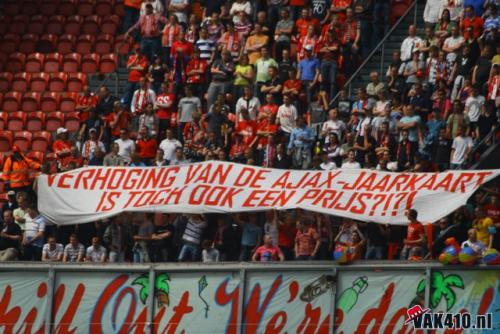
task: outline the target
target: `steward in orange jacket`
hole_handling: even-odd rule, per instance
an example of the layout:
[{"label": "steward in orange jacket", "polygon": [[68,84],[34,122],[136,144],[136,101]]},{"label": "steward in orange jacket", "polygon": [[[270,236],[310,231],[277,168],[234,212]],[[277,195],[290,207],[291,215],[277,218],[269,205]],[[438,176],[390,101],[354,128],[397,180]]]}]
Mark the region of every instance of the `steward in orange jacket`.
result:
[{"label": "steward in orange jacket", "polygon": [[40,169],[40,164],[26,157],[22,154],[17,146],[14,146],[12,155],[6,159],[3,168],[3,179],[7,184],[8,188],[17,191],[31,191],[30,187],[32,184],[31,171]]}]

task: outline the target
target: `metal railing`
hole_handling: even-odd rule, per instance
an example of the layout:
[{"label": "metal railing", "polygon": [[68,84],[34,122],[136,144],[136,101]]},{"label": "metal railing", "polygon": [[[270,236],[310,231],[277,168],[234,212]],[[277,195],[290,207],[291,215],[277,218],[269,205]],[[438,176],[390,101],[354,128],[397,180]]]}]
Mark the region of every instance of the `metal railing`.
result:
[{"label": "metal railing", "polygon": [[[118,68],[117,71],[106,74],[103,80],[94,91],[94,94],[97,94],[100,89],[101,88],[112,78],[114,78],[114,94],[117,98],[118,94]],[[97,75],[101,75],[99,74],[94,74]]]},{"label": "metal railing", "polygon": [[475,169],[478,165],[479,164],[481,159],[480,159],[474,163],[474,158],[480,149],[482,149],[486,148],[481,154],[481,158],[487,151],[488,153],[488,148],[491,147],[496,144],[496,137],[499,130],[498,128],[494,128],[480,141],[474,146],[469,155],[469,159],[472,164],[470,169]]},{"label": "metal railing", "polygon": [[[385,46],[386,42],[392,34],[408,16],[412,10],[414,11],[413,24],[416,25],[418,12],[418,0],[414,0],[404,14],[402,15],[390,29],[383,38],[371,52],[358,67],[357,69],[345,83],[343,87],[345,90],[346,86],[348,90],[348,96],[351,96],[351,87],[354,80],[364,68],[371,60],[376,53],[381,52],[380,63],[380,73],[383,73],[383,68],[385,57]],[[331,100],[329,104],[331,107],[340,95],[340,90]]]}]

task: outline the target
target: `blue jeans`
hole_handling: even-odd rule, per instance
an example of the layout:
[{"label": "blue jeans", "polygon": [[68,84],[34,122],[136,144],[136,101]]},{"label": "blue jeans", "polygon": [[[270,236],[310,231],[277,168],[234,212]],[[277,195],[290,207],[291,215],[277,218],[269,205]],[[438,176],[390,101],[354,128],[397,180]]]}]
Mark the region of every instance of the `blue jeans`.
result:
[{"label": "blue jeans", "polygon": [[187,243],[184,243],[179,254],[178,259],[180,261],[191,261],[193,262],[198,260],[198,258],[199,246],[195,244],[186,242]]},{"label": "blue jeans", "polygon": [[141,40],[141,51],[148,59],[150,63],[152,63],[156,55],[160,55],[161,49],[160,37],[143,38]]},{"label": "blue jeans", "polygon": [[320,71],[322,79],[321,85],[321,89],[328,92],[330,100],[334,97],[337,92],[336,84],[337,70],[337,65],[336,61],[332,60],[324,60],[321,64]]},{"label": "blue jeans", "polygon": [[380,2],[376,1],[373,8],[373,16],[374,20],[373,23],[374,27],[373,32],[372,46],[374,47],[381,41],[383,36],[387,34],[389,26],[389,4],[384,2]]},{"label": "blue jeans", "polygon": [[380,246],[368,246],[366,251],[365,258],[367,260],[375,259],[376,260],[381,260],[383,257],[383,248]]}]

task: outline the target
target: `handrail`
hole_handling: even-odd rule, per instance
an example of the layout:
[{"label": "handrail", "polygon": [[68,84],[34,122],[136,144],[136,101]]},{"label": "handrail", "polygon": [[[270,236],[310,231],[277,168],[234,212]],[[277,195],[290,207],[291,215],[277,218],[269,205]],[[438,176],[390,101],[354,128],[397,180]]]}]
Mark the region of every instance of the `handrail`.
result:
[{"label": "handrail", "polygon": [[[403,20],[407,17],[411,10],[415,9],[415,13],[417,10],[417,4],[418,0],[414,0],[406,11],[391,28],[381,41],[377,45],[365,59],[362,63],[346,82],[344,83],[343,88],[348,87],[364,67],[379,50],[385,43],[387,39],[388,39]],[[329,106],[333,105],[333,103],[337,100],[340,95],[340,91],[330,100]],[[413,20],[416,22],[416,13]]]},{"label": "handrail", "polygon": [[494,139],[493,140],[491,144],[494,144],[495,142],[496,135],[499,130],[500,129],[494,128],[482,139],[482,140],[473,147],[469,155],[469,158],[472,159],[476,153],[482,146],[490,141],[490,139]]}]

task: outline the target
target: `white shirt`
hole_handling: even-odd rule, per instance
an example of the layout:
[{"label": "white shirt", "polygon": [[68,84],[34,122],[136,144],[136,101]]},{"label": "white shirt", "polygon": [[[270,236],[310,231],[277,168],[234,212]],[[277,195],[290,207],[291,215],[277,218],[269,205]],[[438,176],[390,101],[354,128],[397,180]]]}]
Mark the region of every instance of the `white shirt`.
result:
[{"label": "white shirt", "polygon": [[456,136],[453,141],[452,148],[454,151],[451,159],[451,163],[454,164],[462,164],[465,162],[466,154],[467,150],[473,147],[473,145],[472,138],[470,137]]},{"label": "white shirt", "polygon": [[83,144],[82,149],[82,157],[85,158],[91,158],[94,156],[97,146],[100,148],[101,152],[106,153],[106,150],[104,144],[100,141],[94,141],[89,139]]},{"label": "white shirt", "polygon": [[251,13],[252,9],[251,5],[249,1],[247,1],[243,3],[234,2],[230,10],[230,15],[233,16],[233,21],[235,24],[240,23],[240,16],[235,13],[243,11],[248,15],[252,14]]},{"label": "white shirt", "polygon": [[322,132],[326,132],[325,139],[325,143],[329,143],[329,138],[328,134],[332,133],[336,134],[339,141],[339,143],[342,139],[343,132],[346,130],[346,126],[344,122],[341,120],[328,120],[323,124],[322,128]]},{"label": "white shirt", "polygon": [[447,8],[450,12],[450,17],[451,21],[456,21],[459,17],[463,9],[464,1],[465,0],[442,0],[442,10]]},{"label": "white shirt", "polygon": [[441,16],[441,15],[443,8],[443,4],[442,0],[427,0],[426,3],[423,16],[424,17],[424,21],[430,23],[434,24],[438,22]]},{"label": "white shirt", "polygon": [[468,115],[470,122],[477,122],[481,113],[482,108],[485,102],[485,98],[483,96],[479,95],[475,97],[471,96],[470,96],[466,99],[465,104],[465,113]]},{"label": "white shirt", "polygon": [[63,244],[57,243],[55,249],[51,250],[49,245],[48,243],[43,246],[42,253],[47,259],[52,261],[57,260],[60,255],[62,261],[62,257],[64,250]]},{"label": "white shirt", "polygon": [[164,9],[163,8],[162,2],[159,0],[155,0],[150,2],[149,1],[145,1],[141,4],[140,15],[146,15],[146,6],[147,4],[151,4],[153,7],[153,13],[155,13],[162,14]]},{"label": "white shirt", "polygon": [[91,246],[86,249],[86,257],[88,261],[93,262],[101,262],[103,256],[106,257],[107,253],[107,252],[106,248],[101,245],[98,248]]},{"label": "white shirt", "polygon": [[323,170],[330,170],[337,169],[337,167],[335,163],[330,161],[331,162],[324,163],[324,162],[320,164],[320,168]]},{"label": "white shirt", "polygon": [[291,133],[295,125],[295,121],[297,118],[297,110],[294,105],[290,104],[291,105],[287,106],[284,104],[278,108],[277,115],[277,119],[279,120],[280,124],[280,129],[285,132],[287,133]]},{"label": "white shirt", "polygon": [[409,36],[402,42],[400,50],[401,54],[401,61],[405,62],[411,60],[413,50],[420,48],[422,44],[422,40],[417,36],[413,37]]},{"label": "white shirt", "polygon": [[156,96],[155,92],[151,89],[146,90],[138,89],[134,92],[130,108],[132,114],[140,114],[143,110],[143,109],[146,105],[148,103],[154,104],[156,100]]},{"label": "white shirt", "polygon": [[182,147],[182,146],[181,142],[174,138],[175,139],[168,139],[166,138],[160,143],[159,148],[163,150],[164,151],[164,155],[163,159],[168,161],[172,160],[175,154],[175,151],[177,147]]},{"label": "white shirt", "polygon": [[241,110],[244,109],[248,110],[250,119],[252,120],[256,120],[258,113],[258,111],[261,105],[259,100],[257,97],[253,97],[249,100],[247,100],[243,97],[240,97],[237,102],[236,105],[235,110],[238,121],[244,120],[241,114]]},{"label": "white shirt", "polygon": [[130,139],[130,138],[126,140],[123,140],[120,138],[114,141],[119,146],[119,150],[118,155],[120,155],[124,160],[127,163],[131,161],[131,155],[135,150],[135,145],[134,141]]},{"label": "white shirt", "polygon": [[350,162],[346,161],[342,163],[342,169],[361,169],[361,167],[359,163],[355,161],[354,162]]}]

